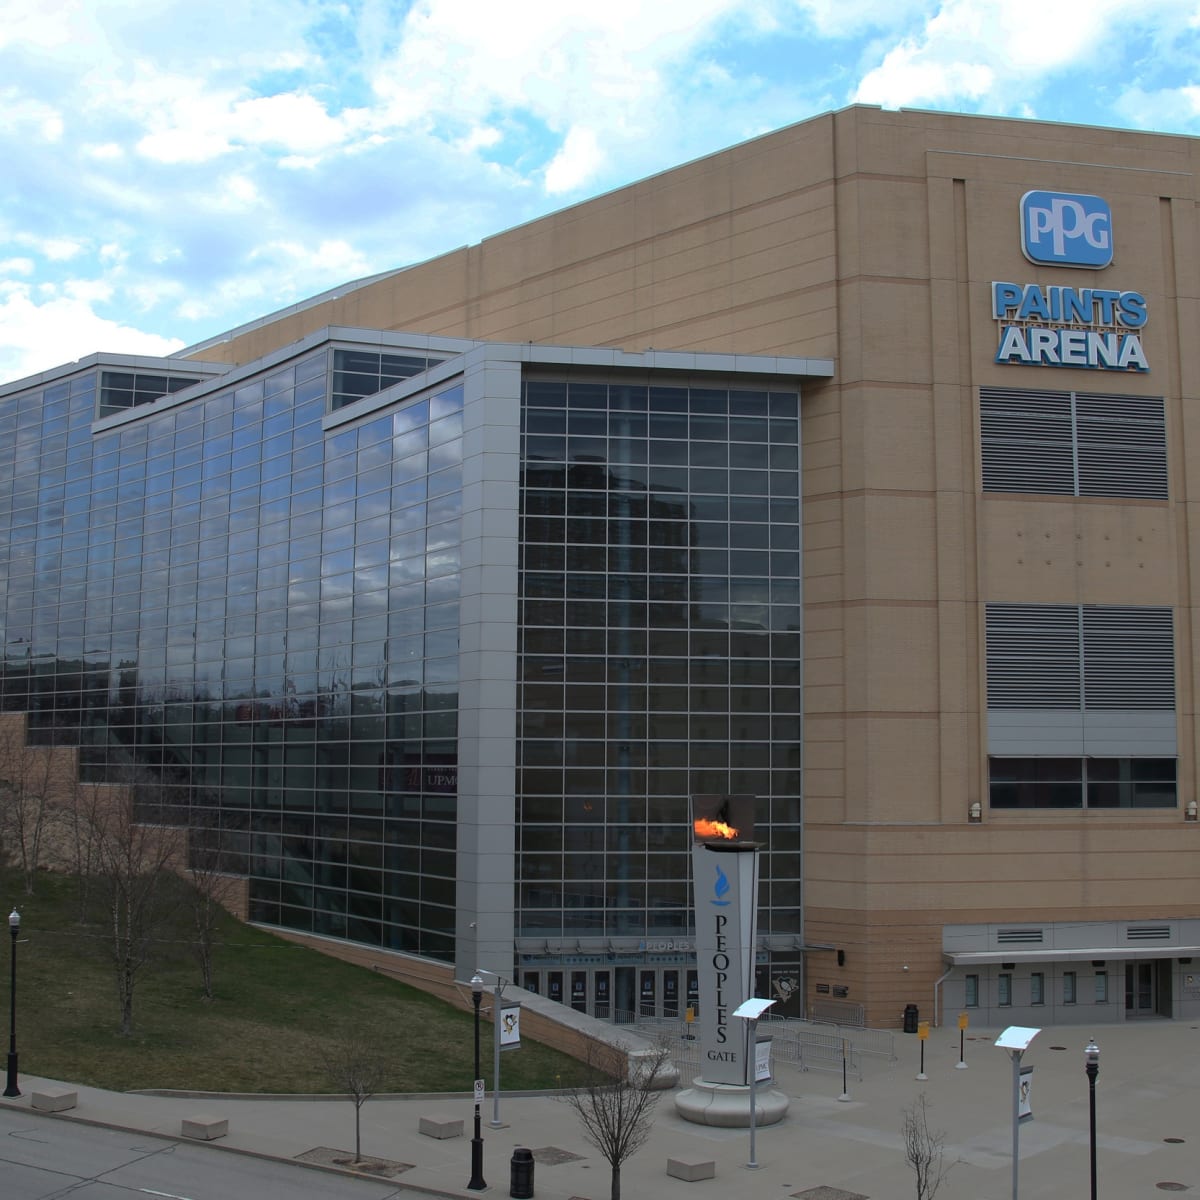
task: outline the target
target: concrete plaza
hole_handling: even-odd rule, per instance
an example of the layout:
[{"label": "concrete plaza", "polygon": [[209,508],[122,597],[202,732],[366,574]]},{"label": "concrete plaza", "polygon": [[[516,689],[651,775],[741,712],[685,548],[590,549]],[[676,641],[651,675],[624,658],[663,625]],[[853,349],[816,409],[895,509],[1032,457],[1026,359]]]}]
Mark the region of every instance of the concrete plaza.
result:
[{"label": "concrete plaza", "polygon": [[[844,1100],[841,1074],[777,1065],[775,1085],[791,1098],[786,1119],[756,1133],[757,1170],[748,1169],[749,1132],[689,1125],[676,1114],[671,1093],[664,1093],[647,1144],[623,1169],[625,1200],[721,1197],[804,1197],[808,1200],[892,1200],[915,1195],[915,1184],[902,1147],[903,1109],[925,1094],[931,1128],[945,1134],[945,1159],[951,1168],[938,1200],[1005,1200],[1012,1196],[1012,1066],[1008,1054],[991,1043],[1000,1030],[969,1030],[965,1044],[966,1069],[959,1069],[959,1033],[954,1026],[932,1030],[924,1051],[926,1080],[918,1082],[919,1044],[917,1037],[896,1034],[896,1061],[865,1057],[861,1082],[852,1075]],[[1102,1050],[1097,1092],[1099,1195],[1107,1200],[1126,1200],[1200,1187],[1200,1027],[1185,1023],[1147,1022],[1105,1026],[1047,1028],[1037,1036],[1023,1061],[1034,1066],[1031,1119],[1020,1127],[1019,1195],[1031,1200],[1089,1195],[1088,1087],[1082,1050],[1092,1034]],[[228,1134],[212,1147],[286,1160],[331,1158],[319,1151],[353,1148],[353,1105],[345,1099],[111,1093],[22,1075],[23,1096],[0,1104],[29,1109],[32,1092],[50,1084],[75,1088],[79,1104],[67,1113],[37,1120],[77,1120],[178,1138],[182,1120],[202,1112],[229,1120]],[[607,1200],[609,1168],[583,1137],[577,1117],[561,1099],[543,1095],[501,1096],[499,1128],[492,1128],[493,1104],[490,1094],[483,1108],[484,1172],[490,1195],[508,1196],[511,1152],[519,1145],[535,1151],[535,1195],[542,1200]],[[384,1177],[396,1191],[467,1197],[470,1173],[471,1097],[375,1097],[362,1108],[363,1153],[409,1169]],[[666,1175],[668,1157],[712,1160],[716,1178],[690,1183]],[[420,1116],[443,1113],[463,1120],[464,1136],[441,1141],[418,1133]]]}]

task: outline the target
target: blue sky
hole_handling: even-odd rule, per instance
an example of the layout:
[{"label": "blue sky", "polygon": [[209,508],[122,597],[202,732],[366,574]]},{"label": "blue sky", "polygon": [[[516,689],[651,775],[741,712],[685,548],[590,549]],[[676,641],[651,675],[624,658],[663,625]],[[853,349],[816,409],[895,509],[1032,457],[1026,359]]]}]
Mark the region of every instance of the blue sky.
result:
[{"label": "blue sky", "polygon": [[657,0],[413,0],[188,0],[0,0],[0,381],[13,380],[99,350],[163,355],[353,278],[418,261],[746,138],[856,102],[1200,134],[1200,0]]}]

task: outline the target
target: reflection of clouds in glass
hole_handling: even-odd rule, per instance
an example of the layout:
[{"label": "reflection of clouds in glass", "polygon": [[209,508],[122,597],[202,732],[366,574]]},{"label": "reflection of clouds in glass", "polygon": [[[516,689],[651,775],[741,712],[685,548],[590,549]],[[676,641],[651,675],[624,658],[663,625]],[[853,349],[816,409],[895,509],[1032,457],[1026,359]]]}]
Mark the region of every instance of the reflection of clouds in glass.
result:
[{"label": "reflection of clouds in glass", "polygon": [[430,577],[459,571],[461,557],[459,549],[454,547],[426,555],[426,572]]},{"label": "reflection of clouds in glass", "polygon": [[393,559],[390,566],[390,582],[392,587],[401,586],[414,583],[423,579],[425,574],[423,554],[415,553],[406,556],[400,559]]}]

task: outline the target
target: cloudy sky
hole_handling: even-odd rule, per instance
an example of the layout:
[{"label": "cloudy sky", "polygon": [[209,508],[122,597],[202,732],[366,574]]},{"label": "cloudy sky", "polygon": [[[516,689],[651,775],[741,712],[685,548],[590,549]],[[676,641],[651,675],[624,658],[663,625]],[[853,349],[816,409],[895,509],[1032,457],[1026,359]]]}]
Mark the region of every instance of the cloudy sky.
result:
[{"label": "cloudy sky", "polygon": [[345,281],[420,260],[746,138],[850,103],[926,108],[1200,134],[1200,0],[604,0],[93,0],[0,0],[0,382],[19,378],[98,350],[165,354]]}]

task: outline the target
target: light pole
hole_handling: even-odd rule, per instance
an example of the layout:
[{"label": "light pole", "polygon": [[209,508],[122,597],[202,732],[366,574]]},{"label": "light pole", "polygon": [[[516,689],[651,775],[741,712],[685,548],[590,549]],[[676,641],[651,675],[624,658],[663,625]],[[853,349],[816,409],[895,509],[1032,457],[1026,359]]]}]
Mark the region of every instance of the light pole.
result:
[{"label": "light pole", "polygon": [[488,1126],[495,1128],[503,1127],[500,1117],[500,1071],[502,1024],[502,1013],[501,1004],[504,982],[497,973],[494,988],[493,1028],[493,1114]]},{"label": "light pole", "polygon": [[4,1097],[17,1097],[21,1095],[18,1085],[18,1058],[16,1046],[16,950],[21,918],[15,906],[9,917],[11,940],[10,1022],[10,1043],[7,1061],[7,1082]]},{"label": "light pole", "polygon": [[481,1134],[481,1104],[483,1093],[483,1081],[481,1077],[480,1052],[480,1008],[484,982],[477,970],[470,982],[474,1012],[474,1131],[471,1146],[471,1178],[467,1186],[469,1190],[484,1190],[487,1186],[483,1178],[483,1142]]},{"label": "light pole", "polygon": [[1028,1046],[1041,1030],[1037,1028],[1012,1026],[1004,1030],[995,1041],[994,1046],[1009,1051],[1012,1065],[1012,1200],[1018,1200],[1019,1158],[1019,1128],[1023,1115],[1028,1114],[1028,1091],[1023,1092],[1021,1059]]},{"label": "light pole", "polygon": [[756,1034],[757,1023],[763,1012],[774,1004],[775,1000],[771,1000],[751,997],[738,1006],[731,1015],[745,1020],[746,1024],[744,1059],[749,1088],[749,1109],[750,1155],[747,1168],[757,1169],[759,1165],[756,1160],[755,1146],[756,1122],[757,1045]]},{"label": "light pole", "polygon": [[1090,1117],[1090,1192],[1091,1200],[1096,1200],[1097,1192],[1096,1119],[1096,1083],[1099,1071],[1100,1051],[1093,1037],[1085,1049],[1085,1068],[1089,1083]]}]

